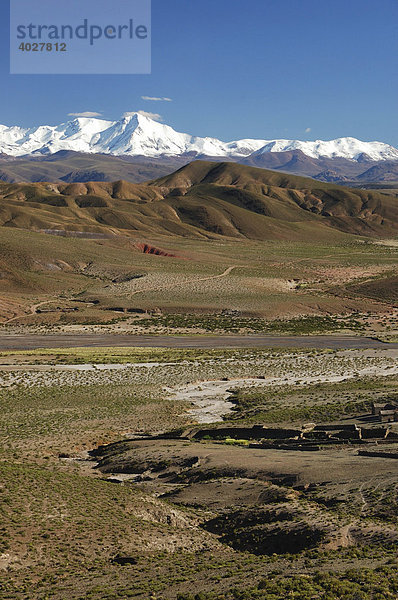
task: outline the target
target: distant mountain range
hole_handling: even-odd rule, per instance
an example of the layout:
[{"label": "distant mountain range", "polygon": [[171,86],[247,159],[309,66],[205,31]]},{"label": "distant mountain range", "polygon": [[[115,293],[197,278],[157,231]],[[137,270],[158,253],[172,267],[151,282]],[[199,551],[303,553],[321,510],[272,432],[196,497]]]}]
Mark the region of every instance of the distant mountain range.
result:
[{"label": "distant mountain range", "polygon": [[122,178],[137,182],[163,175],[198,158],[225,160],[307,176],[330,182],[342,182],[347,181],[361,183],[384,181],[398,181],[398,150],[392,146],[381,142],[365,142],[349,137],[326,141],[318,141],[246,139],[228,142],[208,137],[203,138],[177,132],[173,129],[138,113],[134,113],[117,121],[88,118],[77,118],[57,126],[40,126],[30,129],[0,125],[0,179],[10,182],[23,181],[61,180],[70,182],[91,180],[106,181]]}]

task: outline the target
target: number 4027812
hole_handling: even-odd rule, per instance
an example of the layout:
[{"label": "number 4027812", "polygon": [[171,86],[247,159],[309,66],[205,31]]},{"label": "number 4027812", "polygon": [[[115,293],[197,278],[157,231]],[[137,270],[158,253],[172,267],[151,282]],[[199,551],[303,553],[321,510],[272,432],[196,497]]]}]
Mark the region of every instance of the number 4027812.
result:
[{"label": "number 4027812", "polygon": [[51,51],[59,52],[63,52],[67,51],[66,43],[44,43],[46,42],[38,43],[26,43],[24,42],[19,45],[19,50],[23,51],[32,52],[53,52]]}]

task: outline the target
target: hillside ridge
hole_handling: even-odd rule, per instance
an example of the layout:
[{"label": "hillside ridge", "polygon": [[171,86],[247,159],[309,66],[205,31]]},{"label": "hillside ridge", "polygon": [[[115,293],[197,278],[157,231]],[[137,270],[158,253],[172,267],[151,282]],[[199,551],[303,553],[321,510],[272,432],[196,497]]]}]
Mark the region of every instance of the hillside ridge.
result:
[{"label": "hillside ridge", "polygon": [[328,238],[345,234],[371,236],[396,235],[398,228],[398,205],[395,197],[375,191],[352,189],[307,178],[226,162],[195,161],[166,176],[140,185],[121,180],[113,182],[39,183],[8,184],[0,182],[0,225],[40,231],[74,231],[88,234],[121,235],[126,236],[157,233],[187,237],[213,237],[223,236],[261,240],[284,239],[300,240],[312,235],[317,239]]}]

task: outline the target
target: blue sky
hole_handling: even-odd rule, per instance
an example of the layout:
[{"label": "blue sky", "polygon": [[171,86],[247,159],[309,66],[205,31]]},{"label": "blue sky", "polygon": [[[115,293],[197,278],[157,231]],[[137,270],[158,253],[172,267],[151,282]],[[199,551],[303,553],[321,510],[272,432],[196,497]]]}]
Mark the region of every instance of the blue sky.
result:
[{"label": "blue sky", "polygon": [[[115,75],[43,76],[9,75],[8,37],[9,33],[8,1],[0,0],[0,62],[2,89],[0,96],[0,124],[31,126],[39,124],[55,124],[68,120],[68,113],[98,112],[108,119],[117,119],[125,112],[139,110],[155,113],[177,130],[203,136],[207,135],[229,140],[246,137],[266,138],[328,139],[349,135],[366,141],[379,140],[398,146],[397,110],[398,88],[398,0],[152,0],[152,75]],[[172,99],[168,101],[143,100],[142,96]]]}]

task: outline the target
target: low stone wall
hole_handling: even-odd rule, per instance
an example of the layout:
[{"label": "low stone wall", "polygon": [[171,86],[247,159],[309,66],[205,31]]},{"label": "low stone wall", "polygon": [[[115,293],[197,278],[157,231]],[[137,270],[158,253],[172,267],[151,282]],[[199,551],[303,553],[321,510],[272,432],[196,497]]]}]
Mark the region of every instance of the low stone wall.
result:
[{"label": "low stone wall", "polygon": [[301,430],[297,429],[269,428],[255,426],[251,428],[243,427],[230,427],[211,429],[204,429],[197,431],[193,437],[196,439],[203,439],[207,437],[214,439],[221,439],[226,438],[252,440],[257,439],[286,439],[298,437],[299,438],[302,434]]}]

